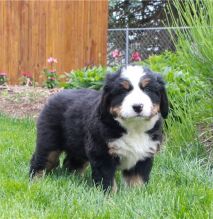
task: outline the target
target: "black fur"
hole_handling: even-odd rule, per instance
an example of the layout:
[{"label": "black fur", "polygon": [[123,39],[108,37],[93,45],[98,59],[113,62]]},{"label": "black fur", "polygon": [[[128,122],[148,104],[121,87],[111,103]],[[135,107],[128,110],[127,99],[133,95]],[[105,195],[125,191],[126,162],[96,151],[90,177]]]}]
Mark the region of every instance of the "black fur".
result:
[{"label": "black fur", "polygon": [[160,103],[160,106],[161,114],[163,118],[167,118],[169,111],[169,105],[166,91],[165,87],[165,83],[160,75],[151,71],[150,69],[146,68],[144,68],[146,75],[143,77],[149,78],[151,79],[151,83],[147,86],[148,89],[146,90],[145,88],[145,92],[149,93],[151,90],[151,94],[149,95],[154,103]]},{"label": "black fur", "polygon": [[142,180],[147,183],[148,183],[149,179],[149,177],[153,164],[153,158],[147,158],[147,159],[143,161],[139,161],[134,167],[129,170],[124,170],[123,173],[124,176],[128,177],[139,176],[137,175],[141,176]]},{"label": "black fur", "polygon": [[[88,89],[72,90],[64,90],[50,98],[40,115],[37,124],[37,137],[36,148],[31,160],[30,173],[32,177],[41,170],[47,169],[48,157],[54,150],[59,153],[63,151],[67,154],[63,164],[70,170],[77,170],[82,168],[86,162],[90,163],[92,171],[92,177],[96,185],[102,184],[104,191],[113,186],[113,180],[116,169],[119,164],[119,158],[115,156],[110,155],[108,151],[108,144],[111,140],[119,138],[126,133],[126,129],[117,122],[109,111],[110,107],[119,105],[129,91],[124,89],[121,85],[122,80],[120,76],[121,70],[116,73],[107,75],[105,84],[102,91],[97,91]],[[144,89],[155,103],[160,103],[162,116],[165,118],[168,113],[168,103],[163,82],[161,78],[149,70],[146,75],[152,79],[151,88]],[[152,165],[152,158],[147,158],[147,160],[138,162],[135,167],[130,170],[124,170],[123,174],[131,174],[137,172],[142,174],[144,181],[148,181],[149,175]],[[161,125],[160,119],[149,133],[154,140],[158,139],[162,140]],[[58,166],[57,161],[52,167]]]}]

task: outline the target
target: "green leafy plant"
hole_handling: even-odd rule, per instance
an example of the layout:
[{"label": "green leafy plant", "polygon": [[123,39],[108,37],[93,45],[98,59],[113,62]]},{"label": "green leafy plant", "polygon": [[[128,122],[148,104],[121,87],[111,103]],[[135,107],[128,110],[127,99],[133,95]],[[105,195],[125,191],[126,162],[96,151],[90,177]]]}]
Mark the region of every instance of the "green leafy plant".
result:
[{"label": "green leafy plant", "polygon": [[111,68],[109,69],[99,66],[100,67],[85,68],[80,70],[72,71],[66,74],[68,80],[66,84],[65,83],[65,88],[78,88],[76,89],[83,88],[89,88],[98,90],[102,87],[105,76],[107,71],[110,70],[111,72]]},{"label": "green leafy plant", "polygon": [[[155,71],[159,72],[163,77],[166,83],[167,91],[169,96],[171,111],[171,116],[175,117],[175,118],[179,117],[184,117],[186,122],[189,116],[190,115],[198,116],[200,119],[201,117],[199,114],[208,114],[210,117],[210,111],[209,103],[211,100],[211,92],[209,92],[211,87],[211,83],[205,79],[202,75],[195,74],[190,66],[185,63],[181,58],[181,54],[177,53],[178,54],[167,52],[159,56],[154,56],[147,60],[148,62],[150,59],[150,68]],[[205,102],[202,101],[205,99]],[[202,109],[205,107],[205,110]]]},{"label": "green leafy plant", "polygon": [[54,70],[44,69],[43,72],[45,74],[46,78],[45,85],[48,89],[52,89],[58,86],[59,82],[58,81],[58,76],[56,70],[52,69]]},{"label": "green leafy plant", "polygon": [[192,70],[190,66],[183,62],[181,58],[181,54],[177,53],[173,53],[168,51],[160,55],[151,56],[146,60],[140,63],[141,64],[147,66],[154,71],[158,72],[162,75],[165,80],[167,84],[166,85],[168,89],[168,91],[171,96],[179,94],[180,95],[184,95],[193,91],[193,93],[198,92],[198,95],[205,85],[203,76],[201,75],[195,75]]},{"label": "green leafy plant", "polygon": [[0,72],[0,85],[5,85],[7,82],[7,73],[5,72]]}]

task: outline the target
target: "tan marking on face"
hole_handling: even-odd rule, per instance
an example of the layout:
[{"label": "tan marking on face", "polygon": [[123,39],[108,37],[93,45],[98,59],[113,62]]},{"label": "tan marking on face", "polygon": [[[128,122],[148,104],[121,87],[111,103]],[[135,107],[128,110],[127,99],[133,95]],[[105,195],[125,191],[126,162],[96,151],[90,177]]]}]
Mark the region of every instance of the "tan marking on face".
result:
[{"label": "tan marking on face", "polygon": [[138,175],[135,175],[131,176],[124,176],[124,179],[127,185],[131,187],[142,186],[144,183],[143,179],[139,176]]},{"label": "tan marking on face", "polygon": [[153,104],[152,112],[151,113],[151,117],[156,115],[156,114],[160,112],[160,105],[158,104]]},{"label": "tan marking on face", "polygon": [[54,168],[58,166],[59,162],[59,157],[61,153],[61,151],[57,150],[58,151],[53,151],[49,153],[47,160],[46,168],[48,172],[49,171],[50,171]]},{"label": "tan marking on face", "polygon": [[116,118],[117,117],[121,117],[121,107],[119,106],[115,107],[111,107],[110,109],[110,113],[112,114],[112,116]]},{"label": "tan marking on face", "polygon": [[121,86],[122,85],[124,89],[129,90],[130,89],[130,85],[129,81],[125,80],[121,82]]},{"label": "tan marking on face", "polygon": [[143,88],[147,86],[149,84],[150,80],[149,78],[145,78],[141,80],[140,83]]}]

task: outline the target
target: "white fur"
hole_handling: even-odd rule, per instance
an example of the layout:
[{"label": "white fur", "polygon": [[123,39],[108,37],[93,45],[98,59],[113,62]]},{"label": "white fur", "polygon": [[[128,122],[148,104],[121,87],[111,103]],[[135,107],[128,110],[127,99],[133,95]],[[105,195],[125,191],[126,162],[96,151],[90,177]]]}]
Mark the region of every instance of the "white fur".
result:
[{"label": "white fur", "polygon": [[[151,116],[152,108],[153,108],[153,104],[149,96],[142,91],[139,86],[139,84],[141,77],[145,75],[145,74],[142,67],[138,66],[127,66],[129,67],[123,69],[121,76],[122,77],[128,79],[131,83],[133,87],[132,91],[125,97],[121,105],[121,116],[124,118],[128,118],[138,116],[142,116],[147,118]],[[143,105],[143,109],[141,113],[139,114],[134,111],[132,107],[134,105]]]},{"label": "white fur", "polygon": [[121,124],[121,125],[127,129],[127,134],[124,135],[120,138],[114,141],[109,143],[109,152],[120,157],[120,169],[124,170],[125,169],[129,169],[136,165],[136,164],[139,160],[143,160],[149,157],[152,157],[157,151],[158,145],[161,143],[158,141],[153,141],[150,137],[146,132],[147,131],[153,128],[160,116],[161,115],[157,114],[149,120],[144,119],[140,118],[132,118],[127,120],[123,120],[119,119],[118,120]]}]

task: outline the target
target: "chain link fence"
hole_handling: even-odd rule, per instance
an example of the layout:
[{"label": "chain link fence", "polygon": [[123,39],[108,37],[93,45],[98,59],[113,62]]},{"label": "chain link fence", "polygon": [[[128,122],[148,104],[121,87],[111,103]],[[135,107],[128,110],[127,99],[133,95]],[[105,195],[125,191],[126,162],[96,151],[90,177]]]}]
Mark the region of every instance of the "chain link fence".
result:
[{"label": "chain link fence", "polygon": [[[175,39],[176,35],[175,33],[178,28],[168,27],[161,27],[157,28],[136,28],[114,29],[109,29],[108,32],[107,60],[108,67],[116,64],[121,65],[127,64],[132,62],[137,61],[143,60],[149,57],[150,55],[159,54],[167,50],[171,51],[175,51],[175,46],[173,42],[172,38]],[[185,27],[181,27],[179,28],[185,29]]]}]

